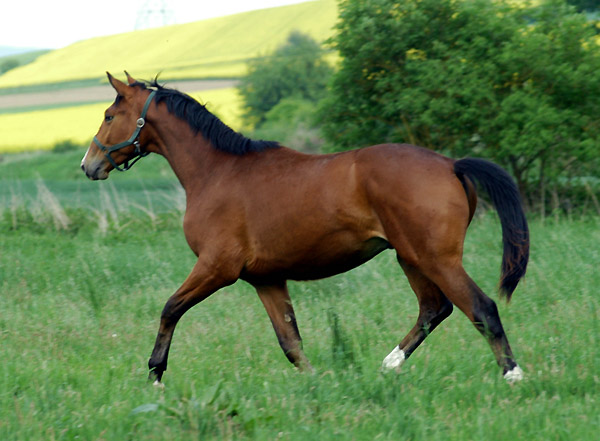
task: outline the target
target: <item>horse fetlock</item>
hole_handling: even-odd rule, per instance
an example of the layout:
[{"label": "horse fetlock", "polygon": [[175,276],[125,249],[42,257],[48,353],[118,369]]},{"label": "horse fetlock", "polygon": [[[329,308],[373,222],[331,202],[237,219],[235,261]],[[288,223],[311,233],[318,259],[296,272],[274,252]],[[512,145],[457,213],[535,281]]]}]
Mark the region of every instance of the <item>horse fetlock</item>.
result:
[{"label": "horse fetlock", "polygon": [[309,374],[315,373],[315,370],[309,361],[304,357],[301,361],[296,364],[295,362],[295,365],[300,372],[307,373],[311,373]]},{"label": "horse fetlock", "polygon": [[153,386],[158,389],[164,390],[165,388],[164,383],[160,382],[159,380],[155,380],[153,383]]},{"label": "horse fetlock", "polygon": [[387,372],[394,371],[399,372],[401,367],[406,360],[406,353],[397,346],[391,353],[387,355],[383,361],[382,366],[382,371]]},{"label": "horse fetlock", "polygon": [[150,369],[148,377],[148,381],[153,383],[160,383],[163,375],[164,371],[157,368],[150,368]]},{"label": "horse fetlock", "polygon": [[151,358],[148,363],[149,371],[150,369],[149,376],[149,380],[152,381],[156,380],[160,382],[163,374],[167,368],[167,364],[166,360],[160,361],[156,361]]},{"label": "horse fetlock", "polygon": [[522,369],[517,365],[515,365],[511,370],[507,371],[504,375],[504,379],[510,384],[523,380],[524,376],[524,373]]}]

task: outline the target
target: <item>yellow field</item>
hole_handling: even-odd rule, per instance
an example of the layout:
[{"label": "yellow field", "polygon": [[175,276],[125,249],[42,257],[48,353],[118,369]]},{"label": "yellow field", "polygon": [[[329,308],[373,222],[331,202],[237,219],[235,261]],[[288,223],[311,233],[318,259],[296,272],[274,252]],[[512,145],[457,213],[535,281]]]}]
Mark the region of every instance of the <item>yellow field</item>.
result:
[{"label": "yellow field", "polygon": [[[0,153],[45,150],[52,148],[56,143],[67,140],[83,145],[87,145],[95,134],[100,126],[105,109],[109,106],[110,102],[34,111],[11,114],[0,114]],[[207,105],[208,109],[217,115],[226,123],[236,130],[242,129],[241,110],[241,100],[235,88],[228,88],[191,93],[190,95]]]},{"label": "yellow field", "polygon": [[0,77],[0,88],[28,85],[103,78],[105,71],[119,72],[125,69],[135,73],[140,77],[152,77],[160,72],[163,79],[193,78],[238,77],[244,73],[246,60],[271,52],[285,41],[291,30],[297,30],[310,35],[319,41],[323,41],[332,35],[332,29],[337,17],[336,0],[319,0],[294,5],[249,12],[191,23],[133,32],[85,40],[41,56],[35,62],[10,71]]}]

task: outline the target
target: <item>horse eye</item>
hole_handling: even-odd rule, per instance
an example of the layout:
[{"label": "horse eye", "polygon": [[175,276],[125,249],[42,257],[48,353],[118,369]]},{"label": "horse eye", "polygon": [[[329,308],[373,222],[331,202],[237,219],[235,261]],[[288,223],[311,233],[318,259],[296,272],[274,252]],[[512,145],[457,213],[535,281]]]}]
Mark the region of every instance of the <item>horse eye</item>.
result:
[{"label": "horse eye", "polygon": [[112,121],[114,117],[113,115],[105,115],[105,121],[108,122]]}]

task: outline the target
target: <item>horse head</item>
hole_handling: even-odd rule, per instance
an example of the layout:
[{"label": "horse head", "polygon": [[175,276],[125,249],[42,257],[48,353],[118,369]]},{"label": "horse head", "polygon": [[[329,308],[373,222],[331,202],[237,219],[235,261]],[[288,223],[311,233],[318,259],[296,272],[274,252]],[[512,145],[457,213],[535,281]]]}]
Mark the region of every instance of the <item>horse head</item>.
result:
[{"label": "horse head", "polygon": [[143,129],[146,124],[146,114],[154,96],[154,92],[143,87],[136,87],[137,81],[126,72],[128,84],[123,83],[107,72],[108,80],[117,93],[117,97],[111,106],[105,110],[104,119],[99,130],[90,145],[81,163],[81,168],[91,180],[107,179],[110,171],[114,169],[121,171],[127,170],[139,159],[148,154],[146,147],[148,137]]}]

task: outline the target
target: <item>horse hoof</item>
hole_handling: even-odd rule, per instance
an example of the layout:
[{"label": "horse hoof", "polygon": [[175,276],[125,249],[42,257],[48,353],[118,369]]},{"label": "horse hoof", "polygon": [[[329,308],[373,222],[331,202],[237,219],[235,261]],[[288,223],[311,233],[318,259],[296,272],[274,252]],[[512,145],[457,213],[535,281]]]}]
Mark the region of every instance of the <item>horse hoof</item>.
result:
[{"label": "horse hoof", "polygon": [[512,369],[508,371],[504,374],[504,379],[510,384],[523,380],[524,376],[524,373],[522,369],[517,365]]},{"label": "horse hoof", "polygon": [[158,380],[156,380],[153,382],[153,386],[158,389],[164,390],[165,388],[164,384]]},{"label": "horse hoof", "polygon": [[385,372],[394,371],[399,372],[402,365],[406,359],[405,352],[398,347],[396,347],[392,352],[385,357],[382,364],[382,371]]}]

